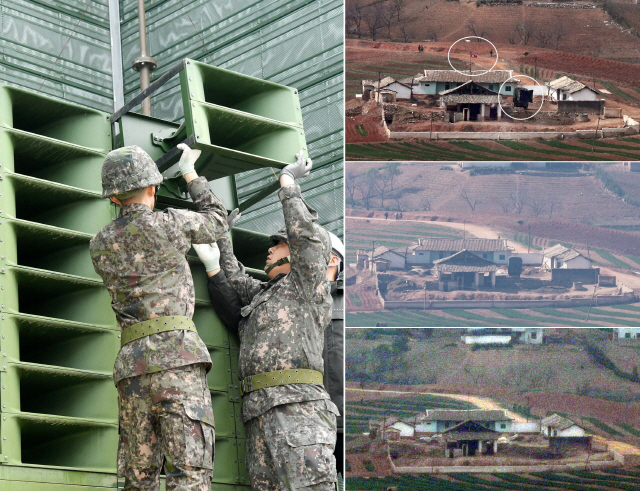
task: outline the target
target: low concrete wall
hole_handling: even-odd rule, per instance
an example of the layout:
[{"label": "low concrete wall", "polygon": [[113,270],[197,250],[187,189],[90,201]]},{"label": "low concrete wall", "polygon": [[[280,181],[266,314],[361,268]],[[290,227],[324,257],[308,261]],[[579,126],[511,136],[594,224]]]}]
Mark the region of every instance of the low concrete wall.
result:
[{"label": "low concrete wall", "polygon": [[558,112],[569,113],[581,113],[599,115],[603,114],[605,106],[605,100],[595,101],[582,101],[562,100],[558,100]]},{"label": "low concrete wall", "polygon": [[575,463],[544,465],[518,466],[439,466],[417,467],[400,467],[391,462],[392,469],[394,473],[418,474],[429,473],[435,474],[442,473],[520,473],[537,472],[560,472],[570,470],[592,470],[616,467],[621,467],[622,463],[617,460],[611,460],[607,461],[592,461],[587,464],[583,463]]},{"label": "low concrete wall", "polygon": [[[577,130],[573,132],[389,132],[389,138],[399,140],[411,138],[421,139],[442,140],[534,140],[539,139],[543,140],[566,139],[586,139],[603,138],[603,130]],[[625,134],[631,134],[631,130],[624,128],[612,128],[609,130],[625,130]]]},{"label": "low concrete wall", "polygon": [[579,269],[561,269],[555,268],[551,269],[552,277],[552,281],[563,283],[581,282],[584,284],[593,284],[597,283],[600,270],[599,268]]},{"label": "low concrete wall", "polygon": [[615,287],[616,285],[616,276],[612,275],[598,275],[597,280],[599,286],[610,287]]},{"label": "low concrete wall", "polygon": [[631,127],[624,128],[602,128],[603,138],[611,138],[615,137],[635,134],[637,132]]},{"label": "low concrete wall", "polygon": [[607,118],[622,118],[622,108],[605,108],[604,111],[604,117]]},{"label": "low concrete wall", "polygon": [[[388,301],[381,298],[383,308],[387,310],[398,309],[413,309],[444,310],[454,308],[471,309],[478,308],[482,309],[501,308],[513,308],[518,309],[547,307],[558,308],[570,308],[580,306],[591,306],[592,298],[582,298],[563,300],[455,300],[419,301]],[[639,298],[634,295],[629,293],[622,295],[596,296],[593,300],[593,306],[599,306],[632,303],[636,302]]]}]

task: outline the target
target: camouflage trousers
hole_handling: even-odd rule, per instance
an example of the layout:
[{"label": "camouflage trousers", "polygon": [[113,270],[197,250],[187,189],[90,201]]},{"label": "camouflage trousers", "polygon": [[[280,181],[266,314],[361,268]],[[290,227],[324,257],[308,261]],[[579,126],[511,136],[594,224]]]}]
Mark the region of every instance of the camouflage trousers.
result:
[{"label": "camouflage trousers", "polygon": [[336,416],[337,410],[331,401],[317,400],[276,406],[260,416],[251,419],[245,423],[247,452],[246,459],[252,490],[261,491],[298,491],[303,490],[326,491],[335,490],[337,478],[335,457],[333,456],[336,440]]},{"label": "camouflage trousers", "polygon": [[118,384],[119,404],[119,426],[120,436],[118,454],[118,477],[125,477],[125,490],[158,490],[160,485],[160,474],[164,464],[167,491],[209,491],[213,472],[214,440],[214,423],[210,393],[207,386],[205,366],[200,363],[169,370],[124,379]]}]

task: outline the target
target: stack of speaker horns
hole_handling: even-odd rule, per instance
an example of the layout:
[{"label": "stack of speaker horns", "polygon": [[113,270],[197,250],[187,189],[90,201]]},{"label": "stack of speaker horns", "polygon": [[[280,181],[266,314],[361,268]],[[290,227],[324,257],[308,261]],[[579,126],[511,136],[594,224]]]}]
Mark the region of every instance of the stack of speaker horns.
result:
[{"label": "stack of speaker horns", "polygon": [[112,366],[119,347],[119,332],[110,304],[110,297],[93,269],[89,253],[89,240],[112,216],[111,206],[100,195],[100,171],[105,155],[111,148],[110,127],[107,114],[7,86],[0,87],[0,488],[10,490],[19,480],[58,483],[83,483],[100,486],[115,482],[115,458],[118,438],[117,415],[117,395],[112,379]]},{"label": "stack of speaker horns", "polygon": [[211,180],[258,168],[271,167],[281,168],[296,161],[295,154],[303,150],[304,158],[308,157],[299,98],[296,89],[187,59],[184,68],[180,73],[182,96],[187,134],[194,137],[194,147],[203,150],[197,164],[199,173]]}]

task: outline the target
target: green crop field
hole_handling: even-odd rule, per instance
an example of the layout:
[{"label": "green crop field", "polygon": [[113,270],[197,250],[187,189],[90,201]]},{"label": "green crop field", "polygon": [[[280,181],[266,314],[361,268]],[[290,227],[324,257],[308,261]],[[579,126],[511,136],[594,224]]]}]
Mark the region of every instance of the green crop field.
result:
[{"label": "green crop field", "polygon": [[346,483],[346,489],[354,491],[385,491],[390,487],[395,487],[400,491],[412,491],[416,490],[435,491],[539,491],[543,490],[556,491],[562,490],[573,491],[637,490],[640,485],[640,471],[611,469],[597,472],[581,471],[515,474],[511,473],[478,474],[466,473],[456,473],[444,475],[430,475],[426,474],[408,475],[397,475],[381,478],[362,478],[348,477]]},{"label": "green crop field", "polygon": [[634,267],[617,258],[607,251],[606,250],[593,248],[594,251],[598,254],[604,259],[608,261],[618,267],[626,269],[631,269]]},{"label": "green crop field", "polygon": [[[476,141],[449,141],[385,142],[357,144],[346,144],[347,160],[414,160],[418,161],[459,160],[471,161],[478,160],[530,160],[534,161],[561,160],[599,161],[604,160],[636,160],[640,149],[640,138],[634,137],[608,139],[604,141],[579,140],[571,143],[556,141],[539,141],[552,148],[547,149],[516,141],[492,141],[492,149],[486,145],[490,142]],[[496,144],[503,146],[504,150],[493,148]],[[523,158],[522,151],[530,152]],[[594,154],[590,148],[595,142]]]},{"label": "green crop field", "polygon": [[[604,327],[608,325],[627,326],[638,326],[640,322],[640,304],[611,306],[611,308],[597,308],[581,307],[571,309],[567,308],[534,308],[527,312],[517,309],[477,309],[413,310],[401,309],[388,311],[366,312],[347,312],[346,324],[350,327],[374,327],[379,322],[386,322],[389,327],[471,327],[494,326],[531,327],[557,326],[562,327]],[[589,321],[585,320],[589,311]]]}]

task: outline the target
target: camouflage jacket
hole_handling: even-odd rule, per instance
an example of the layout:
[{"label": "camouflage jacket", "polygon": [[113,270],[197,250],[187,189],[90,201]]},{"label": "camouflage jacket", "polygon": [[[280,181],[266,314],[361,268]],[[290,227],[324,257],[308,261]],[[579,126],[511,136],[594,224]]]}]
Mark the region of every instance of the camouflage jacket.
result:
[{"label": "camouflage jacket", "polygon": [[[240,338],[239,379],[255,374],[283,369],[300,368],[314,369],[323,372],[323,361],[324,329],[331,320],[332,302],[329,282],[326,277],[327,263],[325,255],[330,246],[328,235],[316,222],[318,214],[302,199],[299,185],[283,187],[283,211],[289,240],[291,272],[285,275],[281,274],[267,282],[262,282],[245,274],[244,268],[234,256],[229,239],[224,237],[218,241],[221,253],[221,266],[229,281],[240,296],[243,305],[239,331]],[[243,420],[246,421],[262,414],[273,407],[282,404],[330,398],[323,386],[303,384],[293,384],[257,390],[243,396]]]},{"label": "camouflage jacket", "polygon": [[[145,320],[172,315],[193,317],[195,303],[194,285],[186,255],[192,243],[210,243],[218,239],[227,229],[225,208],[212,192],[205,177],[200,177],[188,183],[187,188],[199,212],[170,208],[161,212],[154,212],[144,204],[132,204],[123,207],[119,218],[102,228],[91,241],[90,250],[94,268],[101,277],[110,294],[118,325],[121,329]],[[114,365],[114,380],[116,384],[124,378],[165,370],[195,363],[206,363],[210,369],[211,361],[207,348],[196,333],[187,330],[154,334],[131,342],[121,348]]]}]

